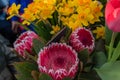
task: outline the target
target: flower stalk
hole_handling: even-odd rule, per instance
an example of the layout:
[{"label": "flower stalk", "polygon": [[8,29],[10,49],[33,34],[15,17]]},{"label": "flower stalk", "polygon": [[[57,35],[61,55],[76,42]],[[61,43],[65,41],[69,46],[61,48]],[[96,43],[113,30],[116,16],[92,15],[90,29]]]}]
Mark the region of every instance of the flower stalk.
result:
[{"label": "flower stalk", "polygon": [[117,35],[117,34],[118,33],[114,32],[113,31],[111,41],[109,47],[108,57],[108,61],[110,61],[110,59],[111,59],[114,46],[114,42]]}]

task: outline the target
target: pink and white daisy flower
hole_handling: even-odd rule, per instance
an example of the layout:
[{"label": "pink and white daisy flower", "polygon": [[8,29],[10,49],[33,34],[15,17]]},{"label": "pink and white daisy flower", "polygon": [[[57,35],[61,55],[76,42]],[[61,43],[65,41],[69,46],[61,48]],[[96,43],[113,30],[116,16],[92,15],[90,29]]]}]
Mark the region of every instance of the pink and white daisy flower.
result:
[{"label": "pink and white daisy flower", "polygon": [[61,80],[65,77],[69,77],[72,78],[74,77],[76,72],[77,72],[79,60],[77,56],[77,55],[76,51],[72,49],[73,48],[69,46],[63,43],[64,44],[60,43],[52,43],[52,44],[46,47],[43,48],[45,49],[42,49],[39,53],[38,61],[37,61],[39,68],[40,71],[48,74],[54,79],[52,80]]}]

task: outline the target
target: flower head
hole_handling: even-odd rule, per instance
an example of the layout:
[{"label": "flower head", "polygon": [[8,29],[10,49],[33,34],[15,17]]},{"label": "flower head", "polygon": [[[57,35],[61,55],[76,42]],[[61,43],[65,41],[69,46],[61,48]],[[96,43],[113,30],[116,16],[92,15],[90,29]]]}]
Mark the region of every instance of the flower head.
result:
[{"label": "flower head", "polygon": [[74,12],[74,8],[70,6],[66,3],[63,3],[63,2],[59,4],[57,8],[58,8],[57,11],[62,15],[68,16]]},{"label": "flower head", "polygon": [[96,34],[96,39],[101,38],[103,38],[104,40],[105,36],[105,27],[104,26],[98,27],[92,32]]},{"label": "flower head", "polygon": [[11,15],[7,18],[9,19],[14,16],[19,14],[19,10],[21,6],[20,4],[16,5],[14,2],[11,7],[8,9],[8,14]]},{"label": "flower head", "polygon": [[38,37],[35,33],[31,31],[27,31],[27,32],[22,33],[16,41],[15,40],[14,47],[16,51],[17,51],[19,55],[25,58],[26,56],[24,51],[26,51],[30,53],[32,52],[32,48],[31,50],[33,44],[32,40],[33,42],[33,39],[38,38]]},{"label": "flower head", "polygon": [[49,33],[54,34],[60,31],[60,27],[57,25],[56,26],[52,26],[52,28],[53,30]]},{"label": "flower head", "polygon": [[120,25],[119,27],[120,23],[120,0],[109,0],[107,3],[105,11],[105,19],[109,29],[115,32],[120,32]]},{"label": "flower head", "polygon": [[71,46],[77,51],[78,51],[78,52],[83,50],[84,49],[88,49],[90,54],[93,50],[94,48],[94,38],[91,32],[90,31],[90,30],[83,28],[77,28],[70,36],[70,41],[69,41]]},{"label": "flower head", "polygon": [[77,53],[69,46],[63,43],[64,44],[60,43],[52,43],[52,44],[46,47],[42,50],[39,53],[38,61],[37,61],[39,68],[40,71],[43,72],[47,73],[48,74],[55,80],[61,80],[65,77],[69,77],[73,78],[75,75],[75,74],[77,71],[79,59],[77,57]]}]

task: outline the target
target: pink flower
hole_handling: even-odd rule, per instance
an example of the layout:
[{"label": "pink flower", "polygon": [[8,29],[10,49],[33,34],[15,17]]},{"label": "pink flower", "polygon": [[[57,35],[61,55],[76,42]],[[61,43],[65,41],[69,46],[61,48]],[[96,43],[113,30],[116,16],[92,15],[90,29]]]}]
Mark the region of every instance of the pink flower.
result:
[{"label": "pink flower", "polygon": [[61,80],[65,77],[69,77],[73,78],[74,77],[76,72],[77,72],[79,60],[77,56],[77,53],[69,46],[63,43],[64,44],[60,43],[52,43],[52,44],[46,47],[42,50],[39,53],[38,61],[37,61],[39,68],[40,71],[48,74],[54,79],[52,80]]},{"label": "pink flower", "polygon": [[120,32],[120,0],[109,0],[106,5],[105,14],[105,19],[109,29],[115,32]]},{"label": "pink flower", "polygon": [[88,49],[89,53],[91,53],[93,51],[94,47],[94,38],[91,32],[90,31],[90,30],[83,28],[77,28],[70,36],[70,41],[69,41],[71,46],[77,51],[79,52],[83,50],[84,49]]},{"label": "pink flower", "polygon": [[36,34],[32,31],[27,31],[23,33],[22,33],[14,43],[14,47],[17,52],[18,52],[18,54],[25,58],[26,56],[24,51],[26,50],[27,52],[32,53],[32,49],[31,51],[32,46],[33,42],[32,44],[33,39],[38,38],[37,34]]}]

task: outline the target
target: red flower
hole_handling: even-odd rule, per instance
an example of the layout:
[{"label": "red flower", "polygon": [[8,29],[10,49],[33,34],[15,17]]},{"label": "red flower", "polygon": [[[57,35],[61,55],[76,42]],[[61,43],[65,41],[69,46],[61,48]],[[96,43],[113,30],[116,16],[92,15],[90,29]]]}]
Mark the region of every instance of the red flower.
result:
[{"label": "red flower", "polygon": [[73,78],[74,77],[76,72],[77,72],[79,59],[77,57],[77,53],[69,46],[65,44],[59,43],[52,43],[52,44],[46,47],[42,50],[39,53],[38,62],[39,70],[42,72],[44,72],[50,75],[53,79],[54,80],[61,80],[65,77],[69,77]]},{"label": "red flower", "polygon": [[110,30],[114,31],[115,32],[120,32],[120,0],[109,0],[106,5],[105,14],[105,19],[108,26]]},{"label": "red flower", "polygon": [[77,51],[79,52],[83,50],[84,49],[88,49],[90,54],[93,50],[94,48],[94,38],[91,32],[90,31],[90,30],[83,28],[79,28],[75,30],[70,36],[70,41],[69,41],[71,46]]},{"label": "red flower", "polygon": [[25,58],[26,56],[24,52],[25,50],[30,53],[33,51],[31,49],[32,47],[33,42],[32,44],[33,39],[38,38],[37,34],[33,33],[35,32],[29,31],[25,31],[27,32],[22,33],[15,42],[14,45],[15,50],[19,53],[18,54]]}]

